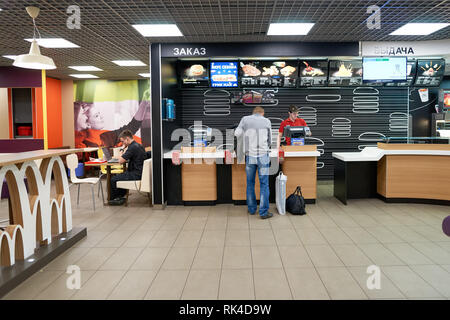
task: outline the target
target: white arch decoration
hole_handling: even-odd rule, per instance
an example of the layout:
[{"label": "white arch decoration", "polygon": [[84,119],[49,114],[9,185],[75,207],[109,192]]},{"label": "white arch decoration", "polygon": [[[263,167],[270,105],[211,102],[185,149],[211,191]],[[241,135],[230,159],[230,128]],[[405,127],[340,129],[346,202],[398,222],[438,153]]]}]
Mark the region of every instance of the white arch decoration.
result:
[{"label": "white arch decoration", "polygon": [[[7,180],[9,190],[14,221],[15,225],[9,225],[5,230],[0,232],[0,248],[1,266],[13,265],[17,259],[25,259],[34,254],[34,250],[42,244],[50,244],[53,236],[72,230],[72,216],[69,186],[64,164],[59,156],[54,156],[42,160],[39,169],[35,161],[7,165],[0,168],[0,181]],[[54,177],[56,192],[56,198],[51,196],[52,184],[52,172]],[[28,192],[24,181],[27,177]]]}]

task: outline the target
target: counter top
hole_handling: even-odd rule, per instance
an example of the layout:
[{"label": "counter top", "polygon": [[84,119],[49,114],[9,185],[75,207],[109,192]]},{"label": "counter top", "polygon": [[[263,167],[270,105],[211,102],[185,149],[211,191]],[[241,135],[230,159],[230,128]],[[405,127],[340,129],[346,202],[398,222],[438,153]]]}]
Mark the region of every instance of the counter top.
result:
[{"label": "counter top", "polygon": [[[210,159],[215,159],[224,158],[224,151],[217,151],[209,153],[208,152],[202,153],[180,153],[180,159],[193,159],[197,158]],[[284,157],[320,157],[320,151],[288,151],[290,152],[285,152]],[[278,150],[272,149],[269,156],[273,158],[278,157]],[[164,159],[172,159],[172,155],[173,151],[168,152],[164,153]],[[232,157],[237,158],[235,153],[233,150]]]},{"label": "counter top", "polygon": [[450,156],[450,151],[444,150],[391,150],[381,149],[377,147],[366,147],[360,152],[333,152],[332,155],[333,157],[346,162],[359,161],[379,161],[383,156],[388,155],[427,155],[434,156],[432,155],[443,156]]},{"label": "counter top", "polygon": [[6,153],[0,154],[0,166],[4,166],[12,164],[21,163],[28,161],[47,158],[55,156],[67,155],[73,153],[80,152],[80,149],[53,149],[51,150],[38,150],[25,152],[13,153]]}]

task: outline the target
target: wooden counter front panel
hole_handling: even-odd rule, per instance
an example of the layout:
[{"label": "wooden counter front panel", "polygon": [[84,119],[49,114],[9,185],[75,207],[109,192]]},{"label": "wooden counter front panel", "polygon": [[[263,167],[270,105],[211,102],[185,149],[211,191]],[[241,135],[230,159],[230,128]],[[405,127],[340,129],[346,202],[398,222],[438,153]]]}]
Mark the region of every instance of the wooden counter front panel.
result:
[{"label": "wooden counter front panel", "polygon": [[[246,177],[245,164],[236,164],[236,163],[232,165],[232,200],[246,200],[246,186],[247,188]],[[255,191],[256,199],[259,200],[260,198],[260,186],[259,181],[258,174],[256,171],[255,184]]]},{"label": "wooden counter front panel", "polygon": [[317,157],[290,157],[284,159],[282,166],[282,171],[287,177],[287,182],[286,195],[288,196],[294,192],[297,186],[301,186],[302,191],[304,199],[316,199],[317,181]]},{"label": "wooden counter front panel", "polygon": [[182,201],[217,201],[217,172],[216,164],[206,164],[203,159],[203,164],[194,164],[196,163],[188,164],[182,163],[181,173],[182,183]]},{"label": "wooden counter front panel", "polygon": [[384,157],[379,161],[378,166],[377,189],[379,194],[387,198],[404,198],[423,199],[446,200],[450,201],[450,157],[446,156],[412,155],[414,156],[398,155],[390,155]]}]

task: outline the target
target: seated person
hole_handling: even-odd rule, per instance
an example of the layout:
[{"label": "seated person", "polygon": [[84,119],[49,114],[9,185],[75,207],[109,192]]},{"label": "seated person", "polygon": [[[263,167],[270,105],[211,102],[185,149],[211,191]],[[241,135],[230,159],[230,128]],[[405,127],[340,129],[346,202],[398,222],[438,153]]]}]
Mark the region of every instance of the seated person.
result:
[{"label": "seated person", "polygon": [[116,175],[111,179],[111,199],[109,202],[110,205],[123,205],[125,202],[125,198],[126,190],[117,188],[117,181],[126,181],[141,180],[144,160],[148,158],[144,147],[135,141],[134,141],[132,132],[130,130],[126,130],[121,132],[119,136],[120,141],[127,150],[124,153],[121,149],[122,154],[119,158],[119,163],[122,164],[128,161],[128,168],[124,173]]}]

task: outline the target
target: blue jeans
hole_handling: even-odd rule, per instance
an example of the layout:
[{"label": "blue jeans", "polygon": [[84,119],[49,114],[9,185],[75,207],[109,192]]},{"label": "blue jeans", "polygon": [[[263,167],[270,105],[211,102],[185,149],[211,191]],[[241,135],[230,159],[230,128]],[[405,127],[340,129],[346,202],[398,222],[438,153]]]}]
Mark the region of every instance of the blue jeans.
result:
[{"label": "blue jeans", "polygon": [[260,208],[259,213],[261,217],[267,215],[269,208],[269,175],[270,159],[269,155],[264,155],[258,157],[246,156],[246,167],[247,185],[246,194],[248,210],[252,215],[256,212],[257,206],[255,191],[255,181],[256,171],[258,171],[258,175],[260,184]]}]

